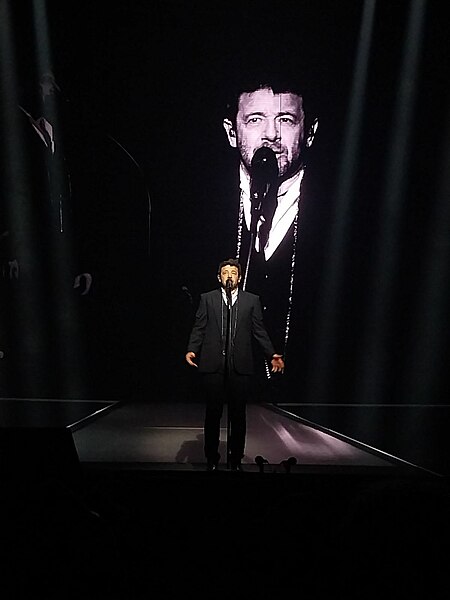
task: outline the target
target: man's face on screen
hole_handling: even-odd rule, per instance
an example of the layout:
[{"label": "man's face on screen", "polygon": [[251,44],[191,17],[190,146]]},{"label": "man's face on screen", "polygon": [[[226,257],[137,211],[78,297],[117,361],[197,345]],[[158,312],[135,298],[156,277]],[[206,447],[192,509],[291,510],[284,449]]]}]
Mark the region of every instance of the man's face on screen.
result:
[{"label": "man's face on screen", "polygon": [[289,170],[291,166],[296,164],[300,154],[300,148],[304,135],[304,114],[301,97],[293,93],[286,93],[274,94],[271,89],[266,88],[247,93],[240,94],[235,130],[232,126],[228,128],[225,120],[224,125],[231,145],[238,148],[242,162],[249,172],[254,152],[265,145],[274,151],[277,157],[279,172],[281,177]]}]

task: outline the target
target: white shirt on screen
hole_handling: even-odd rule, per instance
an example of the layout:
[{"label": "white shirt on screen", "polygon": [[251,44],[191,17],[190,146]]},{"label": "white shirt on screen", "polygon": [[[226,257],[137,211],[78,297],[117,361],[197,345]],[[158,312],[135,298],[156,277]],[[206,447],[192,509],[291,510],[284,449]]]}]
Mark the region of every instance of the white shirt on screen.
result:
[{"label": "white shirt on screen", "polygon": [[[303,179],[304,169],[302,169],[292,177],[281,184],[277,194],[277,205],[275,210],[267,243],[264,249],[264,256],[266,261],[270,258],[283,240],[298,213],[301,184]],[[243,203],[245,222],[248,230],[250,230],[251,218],[250,177],[241,164],[240,171],[240,182],[241,196]],[[258,236],[255,241],[255,250],[260,252]],[[257,225],[257,232],[261,223],[261,217],[260,221]]]}]

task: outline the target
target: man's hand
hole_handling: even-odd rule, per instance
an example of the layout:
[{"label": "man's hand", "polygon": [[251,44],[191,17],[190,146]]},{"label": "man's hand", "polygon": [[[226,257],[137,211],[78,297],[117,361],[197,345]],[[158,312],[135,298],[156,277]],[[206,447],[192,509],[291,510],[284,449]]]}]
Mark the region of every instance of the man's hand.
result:
[{"label": "man's hand", "polygon": [[[92,275],[89,273],[83,273],[76,276],[74,282],[73,288],[75,289],[79,288],[82,289],[81,294],[81,295],[85,295],[89,293],[92,283]],[[81,286],[81,282],[84,281],[84,290]]]},{"label": "man's hand", "polygon": [[274,372],[279,372],[283,373],[284,371],[284,362],[282,356],[283,355],[274,354],[271,360],[272,367],[271,371]]},{"label": "man's hand", "polygon": [[194,367],[198,367],[198,365],[192,360],[196,358],[196,354],[193,352],[191,351],[187,353],[185,357],[186,360],[189,365]]},{"label": "man's hand", "polygon": [[13,259],[2,262],[1,267],[2,274],[3,278],[11,280],[14,279],[19,279],[19,264],[17,259]]}]

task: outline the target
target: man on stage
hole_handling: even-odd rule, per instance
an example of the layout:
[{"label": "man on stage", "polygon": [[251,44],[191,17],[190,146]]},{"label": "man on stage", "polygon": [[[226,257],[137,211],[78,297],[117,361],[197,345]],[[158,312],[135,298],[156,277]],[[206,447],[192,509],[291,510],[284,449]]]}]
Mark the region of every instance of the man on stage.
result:
[{"label": "man on stage", "polygon": [[238,288],[241,277],[241,266],[236,259],[229,259],[220,263],[217,274],[221,288],[202,294],[189,340],[186,361],[191,366],[199,368],[206,397],[206,410],[204,428],[204,449],[209,471],[217,469],[219,461],[220,421],[222,416],[224,401],[228,404],[230,435],[228,442],[229,456],[232,470],[242,470],[241,461],[244,455],[246,432],[246,402],[252,391],[252,380],[254,372],[253,341],[257,342],[265,357],[272,366],[271,370],[275,373],[284,371],[284,363],[282,355],[276,353],[265,327],[259,297]]}]

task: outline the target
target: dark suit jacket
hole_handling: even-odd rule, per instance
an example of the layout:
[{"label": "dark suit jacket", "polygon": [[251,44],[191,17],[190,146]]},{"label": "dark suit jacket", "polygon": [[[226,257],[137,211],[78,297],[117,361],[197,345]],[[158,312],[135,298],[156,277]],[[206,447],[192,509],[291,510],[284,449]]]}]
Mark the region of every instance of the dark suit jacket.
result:
[{"label": "dark suit jacket", "polygon": [[[222,314],[226,315],[227,308],[223,302],[221,289],[217,289],[201,295],[198,309],[188,344],[188,351],[194,352],[199,358],[199,371],[203,373],[210,373],[219,372],[223,367],[223,355]],[[259,297],[253,294],[239,290],[237,305],[237,314],[232,357],[234,369],[240,374],[250,375],[254,373],[253,340],[257,341],[265,356],[269,359],[275,354],[275,350],[264,325],[262,311]]]}]

